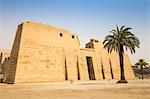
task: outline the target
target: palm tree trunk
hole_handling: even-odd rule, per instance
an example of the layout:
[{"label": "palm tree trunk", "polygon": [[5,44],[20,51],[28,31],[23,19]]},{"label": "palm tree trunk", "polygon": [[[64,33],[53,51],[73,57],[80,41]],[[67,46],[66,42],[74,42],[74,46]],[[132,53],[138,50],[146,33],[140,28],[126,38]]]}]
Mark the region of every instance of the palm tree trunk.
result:
[{"label": "palm tree trunk", "polygon": [[143,74],[143,66],[141,64],[141,73],[142,81],[144,79]]},{"label": "palm tree trunk", "polygon": [[125,80],[124,71],[124,63],[123,56],[122,52],[119,52],[119,56],[120,64],[120,72],[121,76],[120,74],[120,80]]},{"label": "palm tree trunk", "polygon": [[123,51],[123,45],[120,45],[119,57],[120,63],[120,81],[119,79],[118,83],[127,83],[126,79],[125,81],[124,70],[124,64]]}]

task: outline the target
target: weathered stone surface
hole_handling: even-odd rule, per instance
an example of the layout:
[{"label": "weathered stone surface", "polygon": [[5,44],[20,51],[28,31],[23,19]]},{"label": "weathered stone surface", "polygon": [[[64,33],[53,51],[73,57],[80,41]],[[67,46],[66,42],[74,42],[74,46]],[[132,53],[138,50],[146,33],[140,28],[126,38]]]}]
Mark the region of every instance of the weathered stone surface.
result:
[{"label": "weathered stone surface", "polygon": [[[16,35],[9,60],[8,60],[7,64],[4,65],[5,69],[4,82],[9,83],[19,83],[42,82],[54,82],[59,81],[61,82],[67,80],[77,81],[78,80],[83,80],[83,81],[92,79],[99,80],[104,79],[103,76],[105,76],[105,79],[119,79],[120,75],[119,62],[119,57],[117,53],[113,52],[112,54],[108,54],[106,50],[104,49],[103,48],[103,44],[94,39],[92,40],[87,44],[86,43],[86,48],[80,48],[80,44],[79,41],[78,36],[66,30],[57,28],[47,25],[30,22],[25,22],[21,24],[18,27]],[[126,54],[125,57],[125,70],[126,78],[129,79],[135,79],[128,56]],[[90,77],[94,77],[95,78],[90,78]]]}]

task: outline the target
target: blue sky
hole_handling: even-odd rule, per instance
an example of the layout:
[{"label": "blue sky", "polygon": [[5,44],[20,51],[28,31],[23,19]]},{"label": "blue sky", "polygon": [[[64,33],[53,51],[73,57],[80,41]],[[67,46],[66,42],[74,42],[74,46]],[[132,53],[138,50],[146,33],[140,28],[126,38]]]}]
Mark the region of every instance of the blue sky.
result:
[{"label": "blue sky", "polygon": [[95,38],[99,40],[103,41],[105,36],[108,35],[110,30],[115,28],[116,25],[120,26],[124,25],[128,27],[133,27],[132,32],[140,39],[141,43],[141,48],[137,49],[137,53],[133,55],[129,55],[132,62],[133,64],[137,59],[141,58],[145,58],[145,59],[150,62],[150,46],[148,46],[150,41],[149,39],[150,37],[149,32],[150,34],[150,4],[149,0],[0,0],[0,49],[11,49],[15,35],[17,25],[24,21],[33,21],[42,23],[47,24],[61,28],[67,29],[76,34],[79,35],[80,40],[81,44],[81,47],[84,47],[85,43],[87,43],[91,38]]}]

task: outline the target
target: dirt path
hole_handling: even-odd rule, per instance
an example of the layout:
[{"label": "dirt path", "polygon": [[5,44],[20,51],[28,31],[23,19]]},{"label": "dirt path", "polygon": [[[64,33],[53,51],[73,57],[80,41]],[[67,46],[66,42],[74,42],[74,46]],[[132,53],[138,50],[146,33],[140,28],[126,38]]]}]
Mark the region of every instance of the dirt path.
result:
[{"label": "dirt path", "polygon": [[12,85],[0,84],[0,99],[150,99],[150,84],[149,82],[145,83],[140,82],[136,83],[124,84],[106,83],[87,83],[69,84],[41,84],[37,85],[33,84],[21,85]]}]

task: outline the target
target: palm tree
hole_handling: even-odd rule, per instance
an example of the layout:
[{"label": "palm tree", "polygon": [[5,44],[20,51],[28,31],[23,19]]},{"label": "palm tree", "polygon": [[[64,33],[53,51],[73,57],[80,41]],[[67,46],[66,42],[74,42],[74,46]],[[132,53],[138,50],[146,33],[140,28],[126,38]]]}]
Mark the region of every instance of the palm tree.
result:
[{"label": "palm tree", "polygon": [[132,54],[135,53],[135,49],[136,47],[139,48],[140,42],[138,38],[132,33],[129,30],[133,28],[127,28],[124,26],[123,25],[120,29],[118,26],[116,26],[116,30],[113,30],[109,32],[113,34],[112,35],[108,35],[106,36],[104,42],[103,40],[104,48],[107,48],[109,54],[110,52],[111,54],[112,50],[113,50],[117,52],[119,52],[120,69],[120,80],[116,83],[127,83],[126,79],[125,81],[124,70],[124,60],[123,56],[125,53],[124,48],[125,48],[127,52],[127,48],[128,49],[130,50]]},{"label": "palm tree", "polygon": [[143,74],[143,68],[147,66],[149,64],[143,60],[145,59],[139,59],[137,63],[134,65],[139,66],[140,66],[141,71],[141,75],[142,81],[144,79]]}]

